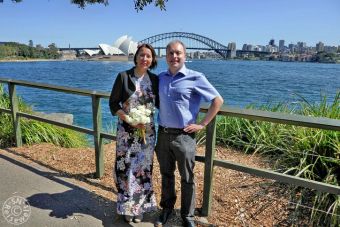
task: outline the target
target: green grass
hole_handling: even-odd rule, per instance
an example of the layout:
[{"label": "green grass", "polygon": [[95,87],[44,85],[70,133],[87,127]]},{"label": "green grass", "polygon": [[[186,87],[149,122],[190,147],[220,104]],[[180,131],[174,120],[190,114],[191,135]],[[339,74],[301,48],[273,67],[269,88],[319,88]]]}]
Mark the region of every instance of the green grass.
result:
[{"label": "green grass", "polygon": [[[280,172],[326,183],[339,186],[340,175],[340,132],[336,131],[316,129],[273,123],[249,120],[246,120],[241,118],[218,116],[217,120],[216,135],[217,143],[224,146],[229,146],[250,154],[257,153],[272,158],[273,162],[273,168]],[[267,105],[257,108],[265,111],[290,113],[316,117],[323,117],[335,119],[340,119],[340,92],[338,92],[331,103],[327,102],[327,97],[322,94],[320,102],[316,103],[311,103],[303,97],[299,96],[300,100],[297,104],[293,105],[282,103],[275,105]],[[302,190],[302,195],[306,198],[312,198],[311,204],[314,204],[314,210],[310,213],[313,224],[323,226],[336,226],[340,225],[340,196],[324,193],[316,192],[312,190]],[[198,137],[198,141],[204,141],[204,133],[199,133]],[[316,211],[316,209],[327,211],[331,214],[328,214]],[[255,109],[254,105],[246,108]]]},{"label": "green grass", "polygon": [[[22,137],[23,143],[28,144],[40,143],[45,142],[52,143],[64,147],[83,147],[88,145],[85,135],[72,130],[63,128],[49,124],[23,118],[20,121],[22,133]],[[0,113],[0,147],[8,147],[14,145],[14,140],[12,120],[10,114]],[[10,108],[10,104],[8,94],[5,92],[2,84],[0,84],[0,107],[8,109]],[[22,112],[29,113],[33,112],[31,107],[23,102],[23,101],[19,96],[19,110]]]}]

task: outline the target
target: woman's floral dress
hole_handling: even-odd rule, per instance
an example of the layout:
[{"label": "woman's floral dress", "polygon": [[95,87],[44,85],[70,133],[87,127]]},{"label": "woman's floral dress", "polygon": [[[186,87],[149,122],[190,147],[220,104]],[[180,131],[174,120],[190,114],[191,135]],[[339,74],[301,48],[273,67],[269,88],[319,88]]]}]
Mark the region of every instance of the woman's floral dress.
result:
[{"label": "woman's floral dress", "polygon": [[117,206],[117,214],[136,216],[156,209],[156,202],[153,189],[152,178],[153,159],[155,140],[154,112],[155,102],[155,96],[152,91],[151,80],[147,74],[140,78],[133,77],[136,85],[136,91],[123,105],[123,109],[128,115],[131,108],[135,108],[140,105],[144,105],[153,112],[150,117],[150,124],[146,124],[146,143],[144,144],[143,139],[138,136],[137,129],[119,119],[118,121],[117,130],[116,161],[115,166],[116,186],[118,191]]}]

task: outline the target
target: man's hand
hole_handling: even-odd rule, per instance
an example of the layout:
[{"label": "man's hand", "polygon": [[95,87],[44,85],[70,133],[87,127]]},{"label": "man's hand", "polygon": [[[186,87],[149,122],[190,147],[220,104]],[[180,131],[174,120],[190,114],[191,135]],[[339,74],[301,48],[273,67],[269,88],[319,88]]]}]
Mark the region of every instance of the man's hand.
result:
[{"label": "man's hand", "polygon": [[203,125],[197,124],[191,124],[187,126],[184,128],[184,131],[188,133],[193,133],[201,130],[205,127]]}]

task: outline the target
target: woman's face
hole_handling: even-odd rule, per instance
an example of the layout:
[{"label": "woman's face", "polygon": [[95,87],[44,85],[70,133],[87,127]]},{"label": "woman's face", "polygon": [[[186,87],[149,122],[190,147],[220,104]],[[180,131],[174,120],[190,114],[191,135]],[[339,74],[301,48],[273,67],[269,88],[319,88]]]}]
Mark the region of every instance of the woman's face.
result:
[{"label": "woman's face", "polygon": [[145,47],[142,47],[139,51],[136,58],[136,67],[140,68],[141,69],[147,70],[151,66],[153,58],[152,59],[152,54],[151,50]]}]

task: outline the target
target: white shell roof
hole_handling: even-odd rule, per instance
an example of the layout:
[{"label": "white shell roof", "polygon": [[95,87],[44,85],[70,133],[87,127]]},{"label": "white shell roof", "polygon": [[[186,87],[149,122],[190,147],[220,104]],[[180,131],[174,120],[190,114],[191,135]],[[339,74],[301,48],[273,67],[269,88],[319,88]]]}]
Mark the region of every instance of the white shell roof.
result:
[{"label": "white shell roof", "polygon": [[127,56],[129,53],[129,48],[131,40],[131,37],[129,37],[123,41],[119,47],[120,51],[121,49]]},{"label": "white shell roof", "polygon": [[138,44],[137,42],[132,41],[132,37],[129,37],[126,35],[120,37],[114,42],[113,46],[107,45],[109,44],[99,44],[99,50],[94,50],[84,49],[84,50],[88,55],[92,56],[100,53],[100,49],[104,54],[105,55],[119,55],[123,54],[126,55],[135,54]]},{"label": "white shell roof", "polygon": [[119,47],[128,37],[129,36],[126,35],[122,36],[115,41],[113,45],[114,46],[118,48],[119,48]]},{"label": "white shell roof", "polygon": [[99,48],[103,51],[105,55],[115,55],[124,54],[121,50],[116,47],[108,45],[109,44],[99,44]]},{"label": "white shell roof", "polygon": [[129,36],[125,35],[119,38],[115,41],[114,46],[118,48],[122,51],[123,51],[125,55],[134,54],[136,54],[135,53],[137,49],[138,43],[133,41],[132,42],[132,37],[127,37]]},{"label": "white shell roof", "polygon": [[133,41],[130,43],[129,50],[129,54],[135,54],[137,50],[138,43]]},{"label": "white shell roof", "polygon": [[100,51],[101,50],[96,50],[84,49],[85,53],[86,53],[91,56],[98,54]]}]

